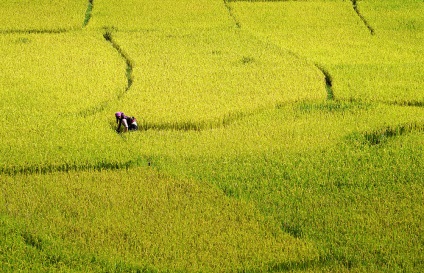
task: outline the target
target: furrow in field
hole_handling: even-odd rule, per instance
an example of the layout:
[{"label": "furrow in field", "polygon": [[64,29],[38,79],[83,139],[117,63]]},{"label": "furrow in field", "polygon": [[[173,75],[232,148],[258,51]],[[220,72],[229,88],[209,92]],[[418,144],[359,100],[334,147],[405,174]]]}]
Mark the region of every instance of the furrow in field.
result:
[{"label": "furrow in field", "polygon": [[92,16],[92,12],[94,5],[94,0],[88,0],[87,11],[86,9],[85,17],[83,25],[83,27],[86,27],[88,24]]},{"label": "furrow in field", "polygon": [[237,28],[240,28],[241,27],[240,23],[237,19],[233,12],[231,7],[228,2],[229,2],[228,0],[224,0],[224,4],[227,9],[230,16],[233,20],[234,21]]},{"label": "furrow in field", "polygon": [[[326,92],[327,92],[327,100],[334,100],[335,98],[333,88],[333,78],[328,70],[321,65],[322,64],[314,63],[309,65],[313,66],[320,71],[320,73],[324,76]],[[306,57],[300,56],[294,52],[289,49],[285,48],[281,48],[281,47],[275,44],[276,47],[284,51],[286,51],[290,54],[298,59],[303,61],[309,63],[309,62]]]},{"label": "furrow in field", "polygon": [[[327,100],[334,100],[335,98],[333,88],[333,78],[327,68],[324,68],[321,64],[315,63],[313,63],[309,64],[319,70],[322,75],[324,76],[325,86],[327,94]],[[310,63],[307,58],[299,55],[287,48],[283,48],[278,45],[271,42],[268,44],[271,44],[282,50],[287,52],[298,59],[308,63]]]},{"label": "furrow in field", "polygon": [[64,172],[77,171],[90,171],[113,170],[128,169],[132,167],[143,166],[149,166],[150,164],[147,159],[138,159],[124,162],[106,162],[104,161],[92,164],[82,163],[71,163],[49,164],[44,164],[21,166],[7,166],[0,168],[0,174],[10,175],[25,174],[44,174]]},{"label": "furrow in field", "polygon": [[386,102],[386,104],[400,106],[418,107],[424,107],[424,101],[421,101],[411,100],[409,101],[402,101]]},{"label": "furrow in field", "polygon": [[[364,100],[360,99],[355,99],[352,98],[348,99],[343,99],[345,100],[343,101],[348,101],[352,102],[355,101],[358,103],[364,103],[366,102],[376,104],[381,104],[389,106],[393,106],[410,107],[416,107],[420,108],[424,107],[424,101],[414,100],[385,100],[375,99],[371,101]],[[338,101],[342,101],[344,100],[338,100]]]},{"label": "furrow in field", "polygon": [[69,32],[70,30],[62,28],[58,29],[24,29],[26,30],[20,29],[0,30],[0,34],[59,34]]},{"label": "furrow in field", "polygon": [[350,0],[352,1],[353,9],[354,9],[356,13],[364,24],[368,29],[369,30],[371,35],[374,35],[375,33],[375,31],[368,22],[364,16],[363,16],[358,7],[358,1],[356,0]]},{"label": "furrow in field", "polygon": [[322,66],[318,64],[315,64],[316,68],[319,69],[324,76],[326,85],[327,97],[328,100],[333,100],[335,99],[333,90],[332,85],[333,85],[332,81],[333,82],[331,74],[329,73],[327,69],[326,69]]},{"label": "furrow in field", "polygon": [[[126,52],[124,52],[119,44],[113,39],[110,31],[106,31],[103,35],[104,39],[111,44],[114,49],[120,54],[121,58],[125,60],[126,66],[126,72],[127,84],[125,87],[125,91],[121,92],[117,94],[117,99],[121,99],[130,88],[133,82],[133,78],[132,74],[133,68],[133,63]],[[106,101],[101,104],[79,111],[77,115],[82,116],[93,115],[104,110],[110,105],[110,101]],[[92,1],[89,2],[92,3]]]},{"label": "furrow in field", "polygon": [[220,128],[224,128],[236,122],[253,115],[258,114],[264,111],[269,108],[262,108],[255,110],[229,114],[225,115],[220,119],[213,121],[184,122],[166,123],[157,123],[141,122],[139,125],[139,130],[143,130],[145,131],[149,130],[164,131],[199,131],[197,132],[203,131]]},{"label": "furrow in field", "polygon": [[122,49],[120,45],[113,39],[111,31],[106,31],[103,35],[106,41],[110,43],[113,47],[120,55],[124,60],[126,63],[126,73],[127,81],[126,92],[130,89],[133,82],[133,74],[132,76],[133,68],[133,62],[126,52]]},{"label": "furrow in field", "polygon": [[387,141],[388,139],[405,135],[410,133],[417,132],[424,132],[424,122],[411,122],[409,123],[405,123],[392,126],[387,126],[372,130],[370,130],[360,133],[354,133],[346,137],[348,139],[356,141],[360,141],[362,144],[375,145],[381,144]]},{"label": "furrow in field", "polygon": [[[316,64],[311,64],[320,71],[324,77],[326,90],[327,94],[327,99],[330,100],[334,100],[334,93],[332,85],[333,83],[332,77],[328,70],[323,67],[322,65]],[[233,18],[236,23],[237,27],[241,28],[241,26],[240,22],[237,18],[237,17],[232,10],[232,8],[229,2],[234,2],[236,1],[232,1],[224,0],[225,5],[227,8],[229,12],[231,17]],[[302,60],[308,62],[306,58],[304,56],[300,56],[291,50],[287,48],[283,48],[273,43],[271,44],[281,49],[296,57],[297,59]],[[252,32],[251,35],[257,39],[262,40],[261,38],[256,35]],[[248,30],[248,32],[251,32],[251,31]],[[272,1],[270,2],[274,2],[276,1]]]},{"label": "furrow in field", "polygon": [[[320,73],[324,76],[325,86],[327,94],[327,100],[334,100],[335,98],[333,88],[333,79],[329,71],[320,64],[316,63],[312,63],[314,64],[310,64],[320,71]],[[298,59],[306,62],[309,63],[309,62],[306,57],[300,56],[294,52],[286,48],[281,48],[277,45],[274,45],[277,47],[287,52]]]}]

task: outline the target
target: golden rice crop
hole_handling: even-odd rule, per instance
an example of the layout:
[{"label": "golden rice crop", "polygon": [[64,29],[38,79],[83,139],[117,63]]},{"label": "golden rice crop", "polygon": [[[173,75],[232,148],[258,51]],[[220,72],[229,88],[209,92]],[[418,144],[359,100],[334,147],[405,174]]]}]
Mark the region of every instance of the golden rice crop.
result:
[{"label": "golden rice crop", "polygon": [[43,115],[49,112],[56,112],[65,115],[78,112],[86,108],[94,107],[106,101],[115,99],[124,90],[126,81],[124,72],[125,66],[117,53],[105,43],[101,36],[95,36],[73,33],[69,34],[39,35],[33,34],[17,34],[0,36],[2,40],[1,53],[3,57],[0,64],[4,75],[1,89],[3,99],[7,101],[4,106],[11,111],[17,111],[12,115],[22,115],[27,111],[33,115]]},{"label": "golden rice crop", "polygon": [[[104,104],[118,99],[118,96],[124,92],[126,81],[124,70],[125,66],[120,57],[103,39],[101,35],[97,37],[89,35],[71,33],[69,34],[9,34],[0,36],[1,42],[0,53],[2,57],[0,61],[3,76],[0,80],[0,92],[2,99],[0,103],[5,114],[1,138],[8,149],[2,154],[2,164],[12,165],[27,161],[50,161],[49,157],[53,156],[52,147],[65,147],[63,135],[74,136],[74,141],[90,131],[94,124],[85,117]],[[60,155],[64,151],[55,149]]]},{"label": "golden rice crop", "polygon": [[[424,19],[422,15],[424,11],[424,6],[423,2],[414,0],[408,0],[404,1],[398,0],[392,0],[383,2],[374,0],[360,2],[361,11],[371,24],[374,25],[380,35],[386,36],[386,38],[400,42],[406,46],[409,44],[400,39],[414,40],[418,40],[423,38]],[[421,46],[417,43],[409,43],[410,46]]]},{"label": "golden rice crop", "polygon": [[[338,2],[317,2],[292,2],[250,3],[237,2],[231,3],[234,13],[244,29],[248,30],[284,48],[295,52],[302,57],[325,68],[332,77],[333,81],[333,89],[335,97],[342,99],[351,98],[369,100],[377,100],[396,103],[410,103],[417,100],[422,102],[422,97],[416,97],[422,85],[423,74],[420,33],[417,37],[415,32],[397,27],[396,19],[389,19],[394,16],[393,9],[376,9],[372,14],[372,4],[360,5],[361,12],[372,15],[370,23],[376,22],[375,31],[376,35],[371,35],[359,16],[354,12],[350,1]],[[398,16],[398,21],[405,21],[406,9],[416,14],[422,10],[422,5],[416,4],[409,4],[407,9],[402,8],[405,12]],[[420,16],[416,15],[411,18],[416,26],[420,26]],[[390,36],[384,35],[386,28],[391,28]],[[380,22],[391,22],[391,27],[386,23],[382,23],[380,32]],[[392,37],[399,37],[395,41]],[[385,20],[385,14],[389,20]]]},{"label": "golden rice crop", "polygon": [[[94,1],[93,16],[84,30],[75,30],[83,22],[82,1],[69,9],[59,14],[61,3],[36,1],[22,8],[24,14],[42,8],[39,19],[33,16],[26,21],[0,25],[0,98],[0,107],[4,112],[0,142],[0,263],[2,271],[40,271],[127,272],[147,271],[188,272],[271,271],[344,272],[395,271],[422,272],[424,153],[422,91],[421,3],[411,1],[358,1],[359,8],[375,28],[375,35],[371,35],[349,1],[264,2],[184,1]],[[125,134],[115,133],[114,111],[122,111],[137,118],[142,131]],[[326,100],[325,73],[331,80],[336,99]],[[9,1],[0,8],[10,15],[19,6]],[[33,28],[42,33],[25,33]]]},{"label": "golden rice crop", "polygon": [[234,272],[238,270],[257,269],[267,270],[268,266],[280,263],[296,262],[300,259],[313,259],[317,256],[312,245],[289,236],[265,220],[258,211],[245,202],[230,199],[217,189],[188,180],[176,180],[159,174],[145,168],[136,168],[128,171],[76,172],[57,174],[8,177],[2,180],[1,190],[6,193],[0,204],[0,213],[7,213],[26,225],[28,231],[34,238],[39,238],[40,247],[47,251],[60,245],[63,239],[68,246],[83,252],[96,254],[97,259],[120,259],[126,263],[140,266],[146,264],[159,270],[207,271],[212,272],[221,271]]},{"label": "golden rice crop", "polygon": [[209,31],[193,33],[188,35],[174,35],[166,32],[116,33],[115,39],[135,63],[133,70],[134,82],[127,94],[119,104],[121,108],[144,118],[146,128],[183,128],[185,124],[191,124],[196,128],[204,128],[221,126],[234,116],[242,116],[264,108],[274,108],[277,104],[302,100],[325,99],[324,78],[315,67],[285,52],[268,46],[253,38],[235,30],[236,31]]},{"label": "golden rice crop", "polygon": [[0,32],[4,31],[8,32],[19,31],[28,31],[39,32],[44,31],[48,32],[55,31],[61,31],[73,29],[79,29],[83,26],[84,16],[87,6],[87,1],[81,0],[77,1],[73,0],[53,0],[49,1],[45,0],[19,1],[9,0],[5,0],[0,2],[0,8],[2,15],[0,18]]},{"label": "golden rice crop", "polygon": [[151,0],[147,1],[127,0],[122,1],[112,0],[113,1],[97,0],[93,12],[93,17],[89,24],[89,28],[102,29],[106,27],[112,27],[121,31],[130,30],[144,30],[148,29],[152,30],[167,29],[171,29],[176,32],[184,32],[188,29],[204,29],[228,27],[232,26],[233,22],[226,9],[222,1],[216,0],[203,0],[193,1],[189,0],[173,1],[168,0],[162,1],[157,1]]}]

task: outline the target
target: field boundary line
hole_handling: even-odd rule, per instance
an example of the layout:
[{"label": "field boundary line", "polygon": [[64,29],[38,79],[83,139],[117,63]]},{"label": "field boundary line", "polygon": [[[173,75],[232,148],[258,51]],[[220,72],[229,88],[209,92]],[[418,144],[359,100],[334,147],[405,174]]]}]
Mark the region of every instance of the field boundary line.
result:
[{"label": "field boundary line", "polygon": [[415,132],[424,132],[424,121],[420,122],[414,121],[409,122],[400,123],[393,125],[389,125],[373,129],[362,131],[353,132],[345,137],[348,140],[360,141],[364,145],[368,145],[372,146],[382,144],[392,138],[398,137]]},{"label": "field boundary line", "polygon": [[[324,77],[326,93],[327,93],[327,100],[334,100],[335,96],[334,91],[332,86],[333,84],[333,79],[329,71],[319,64],[309,61],[307,58],[300,56],[293,51],[289,49],[280,46],[276,44],[268,39],[259,37],[262,35],[256,35],[251,31],[241,26],[238,20],[232,11],[232,9],[229,4],[229,2],[236,2],[229,0],[224,0],[224,3],[228,10],[231,16],[235,21],[238,28],[242,29],[255,39],[267,45],[272,45],[280,51],[284,51],[293,56],[297,59],[303,61],[319,70]],[[273,2],[279,2],[277,1],[270,1]]]},{"label": "field boundary line", "polygon": [[59,173],[75,171],[94,171],[113,170],[117,170],[128,169],[134,167],[148,167],[150,163],[147,157],[143,158],[139,158],[141,157],[135,159],[124,162],[110,162],[102,161],[91,163],[81,163],[83,164],[69,163],[65,162],[57,165],[53,164],[31,164],[24,166],[8,166],[0,167],[0,174],[13,176],[19,174],[42,174]]},{"label": "field boundary line", "polygon": [[67,29],[63,28],[60,28],[56,29],[16,29],[4,30],[0,30],[0,34],[56,34],[67,33],[69,32],[78,30],[77,28]]},{"label": "field boundary line", "polygon": [[[106,30],[103,34],[103,38],[110,43],[113,48],[117,51],[126,64],[126,70],[125,72],[127,80],[127,83],[123,91],[116,94],[116,99],[119,100],[128,92],[132,85],[133,81],[133,73],[134,63],[127,53],[123,50],[119,44],[113,39],[111,30]],[[102,111],[108,107],[110,103],[110,100],[101,103],[97,105],[83,109],[76,113],[76,114],[80,116],[93,115],[97,113]]]},{"label": "field boundary line", "polygon": [[227,0],[223,0],[224,4],[228,11],[229,15],[233,20],[237,28],[241,28],[241,26],[240,22],[239,22],[234,14],[232,9],[229,3],[230,2],[232,1]]},{"label": "field boundary line", "polygon": [[126,90],[127,91],[131,88],[133,81],[133,74],[132,74],[134,66],[134,62],[129,56],[121,47],[112,36],[112,31],[108,30],[106,30],[106,31],[103,35],[104,39],[111,44],[114,49],[118,52],[127,65],[126,70],[127,83]]},{"label": "field boundary line", "polygon": [[83,24],[83,28],[87,26],[90,21],[92,17],[92,11],[94,7],[94,0],[88,0],[88,3]]},{"label": "field boundary line", "polygon": [[146,130],[167,131],[199,131],[197,132],[220,128],[224,128],[232,124],[237,121],[241,120],[245,118],[259,114],[268,109],[272,109],[276,108],[277,103],[262,107],[245,111],[231,112],[224,114],[214,120],[200,120],[196,122],[190,121],[170,122],[166,123],[143,122],[139,123],[139,130],[148,131]]},{"label": "field boundary line", "polygon": [[424,107],[424,101],[410,100],[404,100],[402,101],[381,101],[381,103],[389,105],[401,106],[408,107],[417,107],[421,108]]},{"label": "field boundary line", "polygon": [[353,8],[356,13],[361,20],[368,29],[371,35],[373,35],[375,34],[375,30],[373,28],[362,14],[359,9],[358,5],[358,1],[356,0],[351,0]]},{"label": "field boundary line", "polygon": [[[308,58],[299,55],[293,51],[287,48],[282,47],[279,45],[267,39],[263,40],[255,34],[250,34],[256,39],[268,45],[271,45],[280,50],[286,52],[294,57],[299,60],[304,62],[310,66],[315,68],[316,69],[323,75],[325,84],[325,87],[327,95],[326,99],[329,100],[335,100],[335,96],[333,88],[333,77],[332,77],[330,72],[322,65],[309,60]],[[251,32],[249,31],[249,33],[253,33]]]}]

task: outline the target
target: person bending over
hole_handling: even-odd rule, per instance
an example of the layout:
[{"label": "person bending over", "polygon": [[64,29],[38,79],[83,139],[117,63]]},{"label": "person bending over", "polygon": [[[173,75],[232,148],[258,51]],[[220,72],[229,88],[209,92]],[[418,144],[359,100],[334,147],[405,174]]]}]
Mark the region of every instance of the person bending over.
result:
[{"label": "person bending over", "polygon": [[117,132],[121,132],[121,126],[123,126],[123,132],[133,131],[138,130],[138,126],[136,120],[136,118],[128,116],[127,116],[122,112],[116,112],[115,115],[118,126],[116,130]]}]

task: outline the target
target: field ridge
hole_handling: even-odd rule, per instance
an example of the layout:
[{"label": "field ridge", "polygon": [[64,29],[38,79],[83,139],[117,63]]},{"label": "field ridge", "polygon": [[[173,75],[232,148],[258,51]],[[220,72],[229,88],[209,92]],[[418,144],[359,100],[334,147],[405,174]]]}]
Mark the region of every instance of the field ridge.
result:
[{"label": "field ridge", "polygon": [[[324,78],[325,83],[325,87],[327,94],[327,100],[334,100],[335,96],[334,91],[332,86],[333,84],[333,80],[331,74],[328,69],[325,68],[321,65],[317,63],[310,63],[310,65],[315,67],[320,71]],[[281,48],[281,46],[267,40],[265,43],[272,45],[277,48],[282,49],[289,54],[295,57],[300,60],[305,61],[309,63],[308,59],[299,55],[293,51],[287,48]],[[238,28],[241,28],[241,25],[239,21],[232,11],[232,7],[230,6],[229,2],[238,2],[231,0],[223,0],[231,16],[235,21]],[[256,40],[263,41],[259,37],[250,31],[243,28],[244,30],[249,32],[251,36],[255,37]],[[282,0],[276,0],[274,1],[247,1],[250,2],[278,2]]]},{"label": "field ridge", "polygon": [[85,18],[83,23],[83,27],[86,27],[89,23],[90,19],[91,21],[92,15],[92,11],[94,7],[94,0],[88,0],[87,11],[86,9]]},{"label": "field ridge", "polygon": [[388,101],[382,102],[390,105],[400,106],[417,107],[424,107],[424,101],[412,100],[404,100],[402,101]]},{"label": "field ridge", "polygon": [[108,30],[103,34],[103,36],[107,42],[109,42],[112,46],[120,55],[125,62],[127,67],[126,68],[127,85],[125,89],[127,91],[130,89],[133,83],[133,76],[132,71],[133,73],[134,62],[129,56],[113,38],[112,35],[112,31]]},{"label": "field ridge", "polygon": [[358,1],[356,0],[351,0],[353,7],[354,10],[364,24],[368,29],[371,35],[374,35],[375,33],[375,32],[374,28],[373,28],[362,14],[359,9],[358,5]]},{"label": "field ridge", "polygon": [[314,64],[317,69],[319,69],[324,76],[326,86],[327,96],[327,100],[334,100],[335,98],[334,92],[333,89],[333,80],[331,75],[328,70],[321,65],[316,63],[317,64]]},{"label": "field ridge", "polygon": [[66,33],[70,31],[71,30],[63,28],[60,28],[56,29],[14,29],[4,30],[0,30],[0,34],[57,34]]},{"label": "field ridge", "polygon": [[[210,121],[206,120],[202,121],[187,121],[168,123],[159,123],[141,122],[139,125],[139,130],[143,130],[145,131],[149,130],[164,131],[184,131],[186,132],[191,131],[195,131],[199,132],[214,129],[226,127],[230,125],[247,117],[252,116],[265,111],[269,107],[263,107],[265,108],[260,108],[249,111],[244,111],[229,113],[225,114],[223,117],[216,120]],[[281,104],[277,102],[274,108],[278,108]]]},{"label": "field ridge", "polygon": [[372,130],[368,130],[362,133],[363,138],[364,138],[363,142],[372,145],[376,145],[381,144],[387,141],[388,139],[405,135],[409,133],[416,132],[424,132],[424,121],[422,122],[412,122],[399,124],[394,126],[392,125],[385,126],[377,129]]},{"label": "field ridge", "polygon": [[230,1],[231,3],[231,0],[223,0],[225,6],[228,11],[229,15],[233,20],[237,28],[241,28],[241,24],[240,23],[237,19],[233,12],[232,8],[229,4]]},{"label": "field ridge", "polygon": [[24,174],[28,175],[33,174],[46,174],[63,172],[65,173],[73,171],[91,171],[114,170],[119,170],[123,169],[127,170],[132,167],[148,166],[151,164],[147,159],[139,157],[138,159],[122,162],[100,161],[96,163],[80,163],[82,164],[74,163],[48,164],[38,164],[22,166],[9,166],[0,168],[0,174],[12,176],[19,174]]}]

